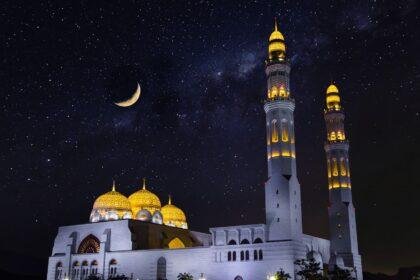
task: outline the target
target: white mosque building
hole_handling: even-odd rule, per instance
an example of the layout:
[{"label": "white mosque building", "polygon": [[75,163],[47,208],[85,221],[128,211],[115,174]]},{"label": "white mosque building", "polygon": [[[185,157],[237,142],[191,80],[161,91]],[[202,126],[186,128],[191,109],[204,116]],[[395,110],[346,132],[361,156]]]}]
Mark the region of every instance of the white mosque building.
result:
[{"label": "white mosque building", "polygon": [[269,38],[268,57],[266,61],[267,95],[264,107],[266,114],[268,177],[265,188],[266,223],[211,228],[205,233],[189,230],[185,213],[170,201],[163,207],[158,197],[147,189],[145,181],[142,188],[127,197],[115,190],[115,183],[111,191],[100,196],[95,201],[90,217],[90,223],[60,227],[49,259],[47,280],[83,280],[94,274],[103,279],[109,279],[117,275],[126,275],[129,279],[150,280],[175,280],[178,274],[188,272],[196,279],[221,280],[263,280],[282,268],[295,279],[297,267],[293,263],[298,259],[313,258],[323,266],[332,268],[336,265],[352,270],[355,278],[362,279],[362,266],[358,248],[355,212],[352,200],[348,151],[349,147],[344,128],[344,112],[341,106],[339,92],[335,85],[330,85],[326,91],[325,119],[327,131],[325,149],[327,158],[330,205],[329,209],[330,241],[302,233],[301,192],[296,170],[294,119],[295,102],[291,96],[289,83],[290,63],[286,56],[286,48],[283,35],[276,26]]}]

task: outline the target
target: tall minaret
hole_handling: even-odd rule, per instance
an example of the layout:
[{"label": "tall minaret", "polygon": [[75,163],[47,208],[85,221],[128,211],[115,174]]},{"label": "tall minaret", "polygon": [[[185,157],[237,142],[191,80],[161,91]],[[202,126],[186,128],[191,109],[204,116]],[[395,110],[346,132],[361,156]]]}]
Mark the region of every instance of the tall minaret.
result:
[{"label": "tall minaret", "polygon": [[267,84],[268,90],[264,108],[266,115],[267,145],[268,173],[268,179],[265,189],[266,222],[267,228],[267,238],[269,241],[293,239],[302,234],[301,198],[300,187],[296,174],[294,121],[293,114],[295,107],[295,102],[290,96],[289,76],[290,72],[290,65],[286,55],[286,49],[283,35],[278,29],[277,22],[275,22],[274,30],[269,37],[268,56],[266,63]]},{"label": "tall minaret", "polygon": [[332,84],[327,88],[326,95],[326,101],[325,118],[327,134],[327,140],[325,146],[327,161],[330,206],[329,207],[330,236],[332,261],[336,261],[337,257],[341,257],[346,267],[355,269],[357,275],[357,279],[362,279],[362,275],[361,258],[358,251],[358,245],[355,212],[352,200],[349,160],[349,143],[346,139],[346,135],[344,127],[344,120],[345,116],[341,106],[338,88]]}]

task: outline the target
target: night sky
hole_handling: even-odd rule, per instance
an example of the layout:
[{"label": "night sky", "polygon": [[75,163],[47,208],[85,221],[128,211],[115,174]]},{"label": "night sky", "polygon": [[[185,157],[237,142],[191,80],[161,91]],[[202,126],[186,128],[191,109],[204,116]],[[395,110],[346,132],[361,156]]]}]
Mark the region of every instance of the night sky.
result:
[{"label": "night sky", "polygon": [[[276,16],[286,41],[288,57],[292,63],[291,92],[296,101],[295,121],[298,172],[303,198],[304,232],[328,238],[326,161],[323,146],[325,138],[323,115],[325,91],[331,80],[338,85],[346,114],[346,127],[351,146],[352,184],[357,217],[359,242],[365,270],[393,273],[399,266],[420,265],[420,178],[419,174],[420,160],[420,4],[416,1],[249,1],[56,1],[14,1],[5,2],[0,9],[1,22],[1,97],[0,210],[2,214],[0,236],[0,269],[37,274],[44,273],[58,226],[87,223],[95,197],[110,190],[113,178],[117,183],[117,190],[128,196],[140,187],[142,177],[147,177],[149,186],[166,205],[168,194],[172,194],[174,203],[186,212],[190,229],[205,231],[210,227],[264,222],[264,183],[267,178],[264,101],[266,90],[264,60],[267,55],[267,44]],[[113,103],[130,97],[139,80],[143,92],[138,103],[129,108],[119,108]]]}]

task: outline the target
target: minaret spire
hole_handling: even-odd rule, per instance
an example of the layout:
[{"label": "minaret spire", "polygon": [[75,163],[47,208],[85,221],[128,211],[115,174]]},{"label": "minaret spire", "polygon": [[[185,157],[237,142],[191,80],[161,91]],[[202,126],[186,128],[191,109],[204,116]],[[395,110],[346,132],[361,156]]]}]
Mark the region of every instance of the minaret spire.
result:
[{"label": "minaret spire", "polygon": [[143,178],[143,184],[142,189],[145,190],[146,188],[146,178]]},{"label": "minaret spire", "polygon": [[330,226],[330,246],[331,256],[337,256],[331,259],[330,268],[333,269],[336,264],[337,257],[342,258],[346,267],[355,268],[357,275],[356,279],[362,279],[362,274],[361,258],[358,251],[358,247],[356,223],[355,211],[352,198],[349,159],[349,143],[346,139],[346,135],[344,125],[345,114],[341,106],[341,100],[338,87],[331,83],[326,90],[326,107],[324,115],[327,133],[326,138],[325,149],[327,161],[327,171],[329,194],[330,206],[328,210]]},{"label": "minaret spire", "polygon": [[275,17],[274,26],[274,30],[269,37],[268,48],[268,57],[266,61],[267,89],[267,96],[264,107],[266,115],[267,144],[268,180],[266,184],[265,191],[266,221],[268,233],[268,240],[273,241],[291,239],[297,239],[302,233],[301,203],[300,192],[300,187],[297,178],[295,152],[294,115],[295,104],[294,101],[290,96],[290,87],[289,83],[290,65],[285,55],[285,44],[283,35],[278,29],[277,20]]},{"label": "minaret spire", "polygon": [[115,180],[113,180],[112,189],[112,191],[116,191],[116,187]]}]

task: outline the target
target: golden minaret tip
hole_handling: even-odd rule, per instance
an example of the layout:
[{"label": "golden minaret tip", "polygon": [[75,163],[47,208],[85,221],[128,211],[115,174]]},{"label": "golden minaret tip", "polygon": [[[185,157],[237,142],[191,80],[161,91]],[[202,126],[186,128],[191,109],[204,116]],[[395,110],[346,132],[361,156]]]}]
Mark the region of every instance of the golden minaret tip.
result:
[{"label": "golden minaret tip", "polygon": [[277,17],[274,17],[274,24],[275,22],[274,26],[274,30],[277,31],[278,31]]}]

